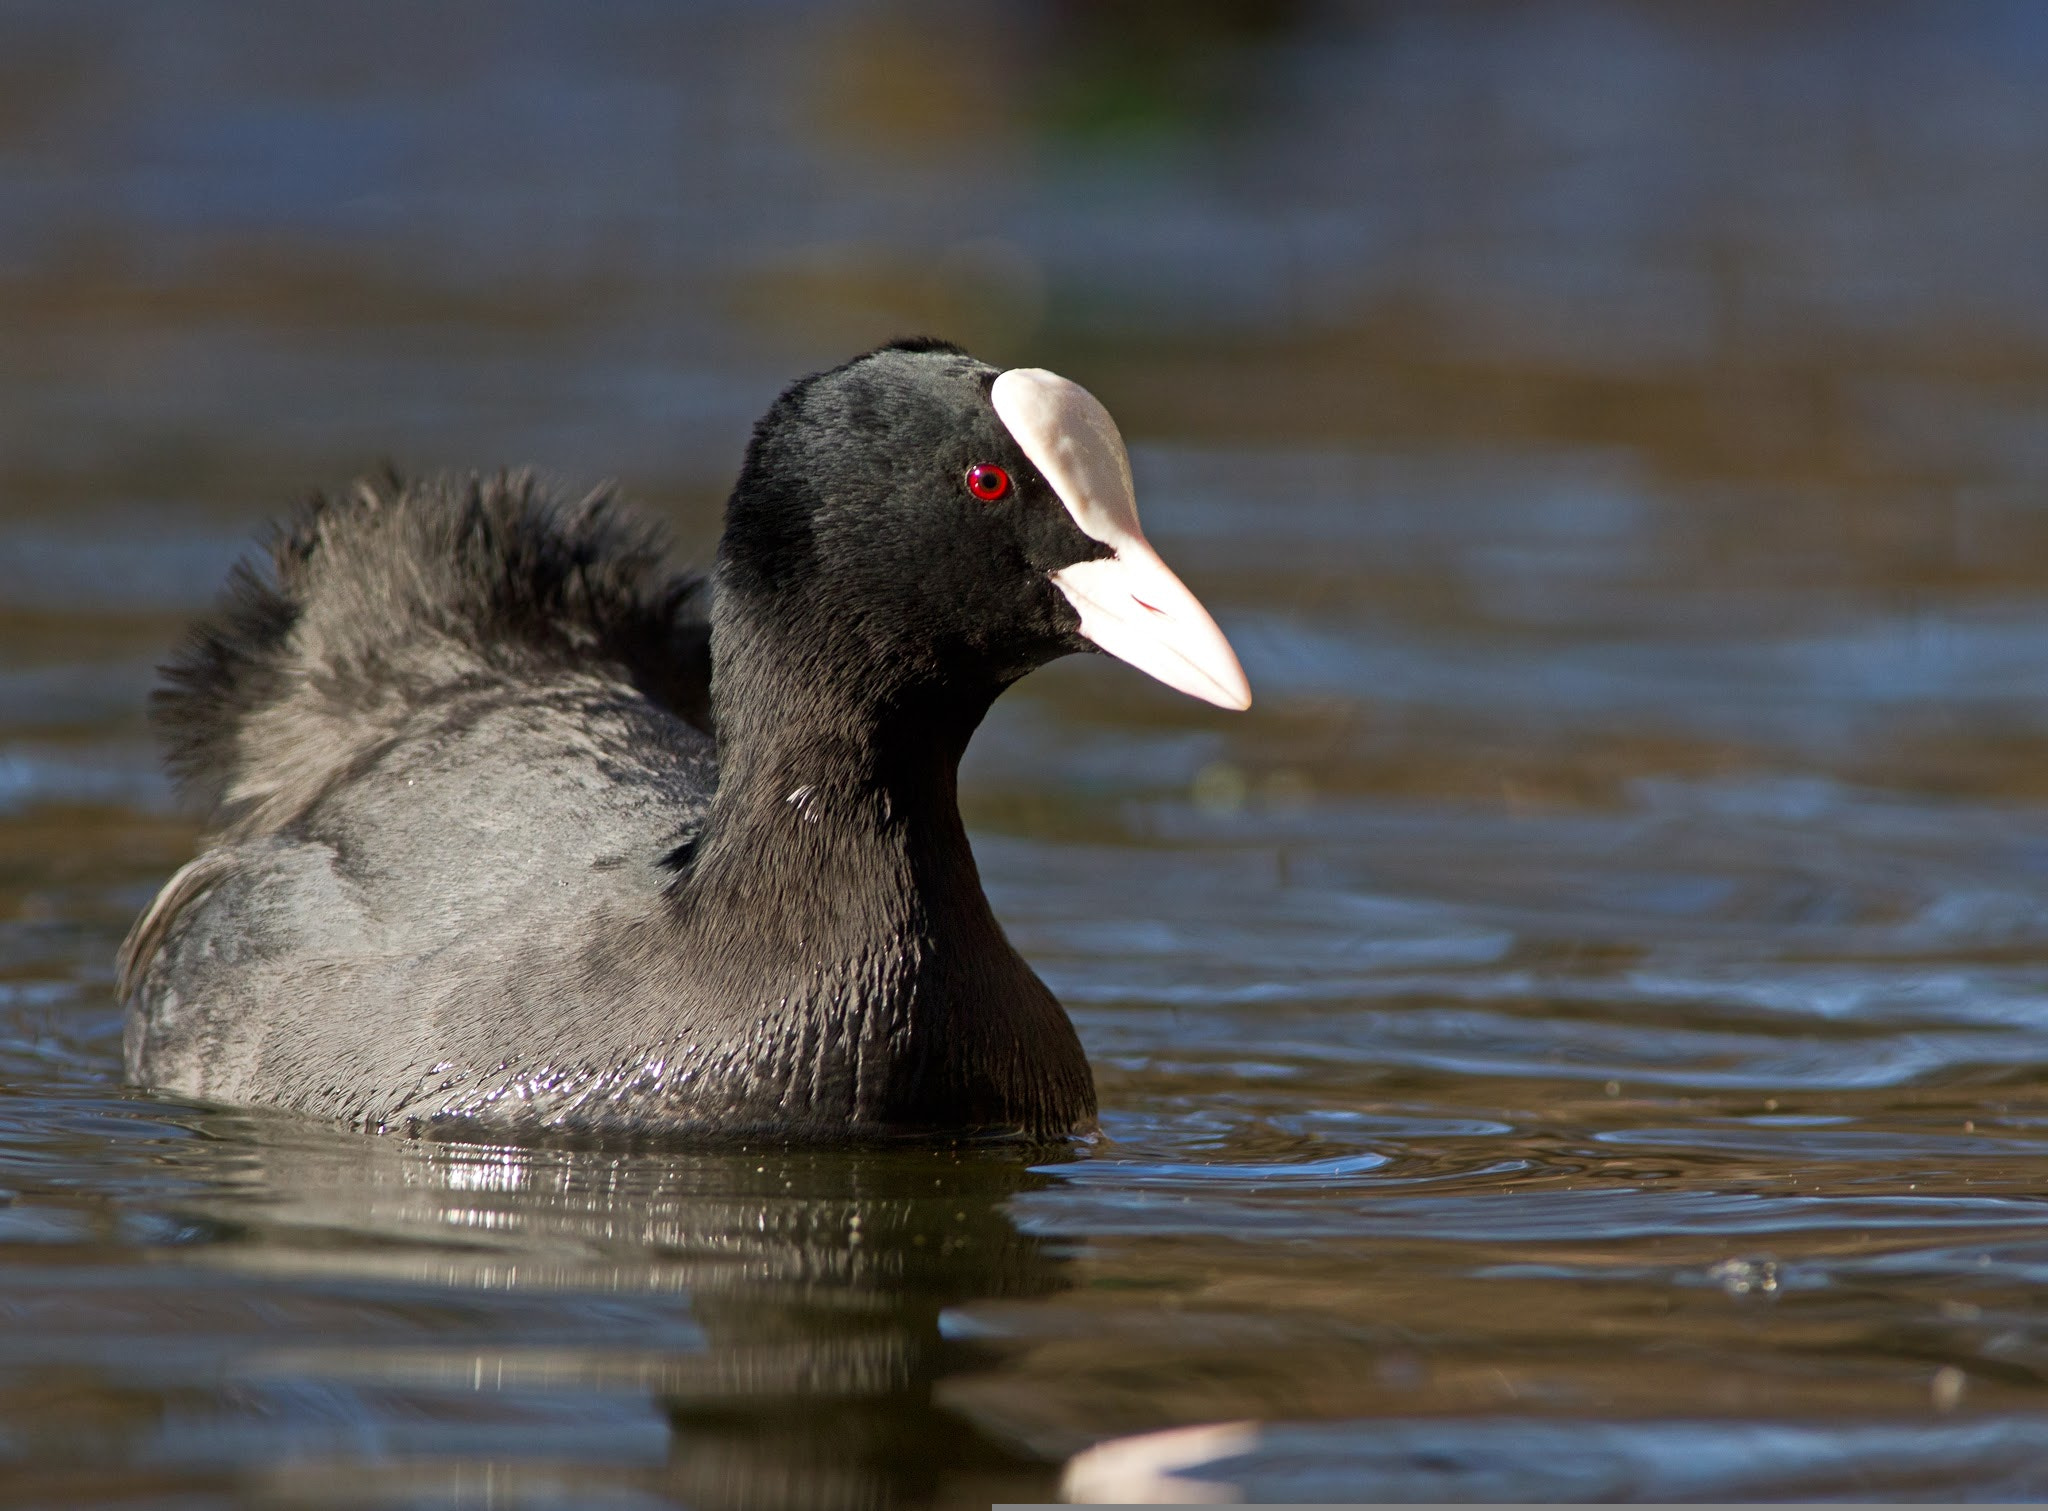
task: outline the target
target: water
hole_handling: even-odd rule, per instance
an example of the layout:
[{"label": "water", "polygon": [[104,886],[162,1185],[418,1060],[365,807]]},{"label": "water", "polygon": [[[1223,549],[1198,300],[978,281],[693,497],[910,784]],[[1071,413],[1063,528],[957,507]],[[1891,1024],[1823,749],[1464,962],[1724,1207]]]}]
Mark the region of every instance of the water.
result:
[{"label": "water", "polygon": [[[1215,3],[1150,36],[1142,8],[792,6],[458,12],[12,7],[0,25],[0,1505],[964,1506],[1078,1489],[1176,1482],[1266,1499],[2022,1498],[2048,1494],[2048,512],[2047,39],[2037,7],[1662,8],[1242,7]],[[902,330],[934,327],[1088,382],[1127,424],[1149,527],[1237,641],[1260,702],[1228,718],[1108,665],[1062,664],[1006,697],[971,752],[965,801],[997,912],[1076,1017],[1103,1092],[1103,1138],[1069,1150],[670,1154],[426,1146],[138,1095],[119,1086],[114,946],[195,837],[158,776],[140,713],[152,667],[266,513],[389,455],[407,466],[536,461],[576,480],[618,473],[701,560],[748,424],[782,379]],[[1134,1435],[1237,1422],[1172,1450]]]}]

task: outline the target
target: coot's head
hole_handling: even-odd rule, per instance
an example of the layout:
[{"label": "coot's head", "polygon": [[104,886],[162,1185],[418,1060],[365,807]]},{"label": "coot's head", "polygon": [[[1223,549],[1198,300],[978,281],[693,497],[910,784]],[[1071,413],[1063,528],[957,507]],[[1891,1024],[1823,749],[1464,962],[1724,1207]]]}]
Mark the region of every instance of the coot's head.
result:
[{"label": "coot's head", "polygon": [[1183,692],[1234,710],[1248,707],[1251,693],[1235,655],[1208,613],[1151,548],[1140,529],[1126,451],[1107,410],[1080,386],[1040,369],[997,370],[945,342],[918,340],[893,344],[791,386],[758,424],[729,509],[719,559],[717,619],[721,661],[737,640],[774,642],[821,675],[858,675],[880,696],[937,688],[988,696],[1050,659],[1076,651],[1103,649]]}]

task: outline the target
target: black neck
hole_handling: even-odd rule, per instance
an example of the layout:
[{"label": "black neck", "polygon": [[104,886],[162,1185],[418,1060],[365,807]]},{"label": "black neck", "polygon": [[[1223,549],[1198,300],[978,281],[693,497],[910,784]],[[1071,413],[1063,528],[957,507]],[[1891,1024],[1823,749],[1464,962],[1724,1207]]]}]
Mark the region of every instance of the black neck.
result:
[{"label": "black neck", "polygon": [[[721,776],[699,844],[671,894],[682,936],[671,938],[738,1037],[763,1119],[785,1127],[810,1117],[838,1132],[852,1119],[880,1126],[1004,1127],[1062,1134],[1093,1113],[1093,1094],[1084,1057],[1063,1012],[1004,936],[987,903],[957,806],[957,763],[1001,685],[941,685],[853,659],[819,657],[816,637],[747,635],[728,615],[713,624],[714,703]],[[807,644],[801,663],[779,658],[778,646]]]},{"label": "black neck", "polygon": [[856,658],[791,661],[777,653],[791,638],[755,634],[732,614],[714,632],[713,708],[719,748],[720,782],[684,888],[694,911],[724,915],[722,926],[742,929],[757,950],[786,949],[790,966],[808,972],[881,960],[909,970],[930,940],[995,930],[957,806],[957,769],[968,740],[1000,689],[919,683],[886,666],[862,665]]}]

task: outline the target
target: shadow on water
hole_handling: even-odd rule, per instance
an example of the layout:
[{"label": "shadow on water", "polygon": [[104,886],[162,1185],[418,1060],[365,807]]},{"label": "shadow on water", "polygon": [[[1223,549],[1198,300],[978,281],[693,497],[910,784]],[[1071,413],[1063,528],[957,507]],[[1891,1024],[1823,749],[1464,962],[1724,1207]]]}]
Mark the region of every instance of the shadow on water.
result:
[{"label": "shadow on water", "polygon": [[[947,1309],[961,1303],[1041,1298],[1063,1287],[1062,1262],[1010,1220],[1009,1199],[1046,1183],[1015,1150],[600,1152],[364,1138],[276,1118],[197,1112],[154,1123],[128,1150],[161,1205],[146,1223],[64,1203],[65,1190],[118,1183],[101,1148],[84,1180],[49,1148],[9,1208],[15,1238],[40,1221],[52,1265],[11,1264],[0,1415],[15,1446],[38,1448],[37,1494],[252,1493],[300,1504],[439,1504],[446,1498],[526,1505],[868,1506],[1049,1496],[1052,1473],[935,1403],[938,1386],[987,1365],[990,1346],[948,1334]],[[158,1105],[111,1099],[96,1114],[110,1123]],[[35,1443],[37,1416],[57,1431]]]}]

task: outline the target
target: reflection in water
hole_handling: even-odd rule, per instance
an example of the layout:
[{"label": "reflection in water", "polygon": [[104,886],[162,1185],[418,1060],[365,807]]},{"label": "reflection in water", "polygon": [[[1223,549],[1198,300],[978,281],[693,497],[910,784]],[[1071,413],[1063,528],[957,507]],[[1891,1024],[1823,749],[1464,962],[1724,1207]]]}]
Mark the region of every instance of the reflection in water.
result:
[{"label": "reflection in water", "polygon": [[[271,1118],[207,1117],[174,1160],[190,1186],[176,1213],[212,1240],[183,1254],[205,1272],[227,1270],[245,1317],[218,1361],[219,1385],[188,1377],[167,1398],[167,1417],[130,1450],[134,1458],[280,1459],[292,1494],[319,1498],[320,1466],[370,1454],[380,1494],[447,1490],[486,1470],[504,1494],[546,1494],[554,1483],[704,1506],[879,1506],[932,1500],[1044,1498],[1049,1474],[933,1403],[937,1384],[987,1362],[988,1345],[947,1337],[941,1315],[958,1302],[1044,1296],[1063,1285],[1060,1262],[1011,1224],[1003,1203],[1042,1182],[1015,1152],[912,1149],[865,1153],[536,1150],[363,1138]],[[200,1280],[213,1308],[226,1297]]]},{"label": "reflection in water", "polygon": [[2037,1417],[2002,1417],[1955,1423],[1819,1428],[1789,1425],[1680,1422],[1566,1425],[1486,1417],[1461,1423],[1387,1422],[1260,1428],[1250,1424],[1226,1424],[1109,1442],[1076,1459],[1062,1482],[1063,1498],[1086,1502],[1244,1500],[1270,1503],[1339,1501],[1365,1483],[1391,1503],[1538,1501],[1663,1503],[1772,1500],[1864,1500],[1874,1484],[1888,1487],[1887,1499],[1943,1500],[1954,1493],[1956,1466],[1969,1466],[1972,1485],[1984,1499],[2035,1500],[2047,1486],[2048,1426]]}]

